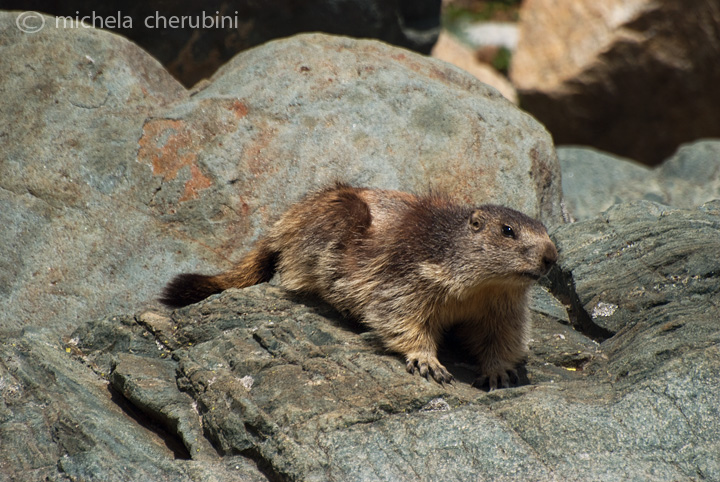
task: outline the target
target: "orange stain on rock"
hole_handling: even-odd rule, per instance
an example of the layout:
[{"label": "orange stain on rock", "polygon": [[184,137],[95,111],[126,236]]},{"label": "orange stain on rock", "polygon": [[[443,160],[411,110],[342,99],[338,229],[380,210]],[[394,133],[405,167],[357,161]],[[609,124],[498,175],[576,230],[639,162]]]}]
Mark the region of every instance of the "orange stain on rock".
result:
[{"label": "orange stain on rock", "polygon": [[249,171],[256,176],[263,176],[270,172],[273,164],[264,151],[270,146],[275,134],[275,129],[261,124],[258,128],[259,133],[253,141],[247,144],[243,152],[242,161]]},{"label": "orange stain on rock", "polygon": [[191,174],[191,178],[186,182],[184,194],[178,201],[184,201],[189,199],[198,197],[198,191],[212,186],[211,180],[203,174],[195,164],[190,164]]},{"label": "orange stain on rock", "polygon": [[244,118],[248,113],[248,106],[239,100],[235,100],[231,106],[231,110],[233,111],[237,118]]},{"label": "orange stain on rock", "polygon": [[161,175],[165,181],[176,179],[178,172],[185,167],[189,166],[191,177],[186,182],[183,194],[178,201],[184,201],[198,197],[198,191],[210,187],[212,182],[197,165],[196,147],[191,131],[183,121],[167,119],[154,119],[147,122],[143,128],[143,134],[139,141],[138,160],[152,166],[154,175]]}]

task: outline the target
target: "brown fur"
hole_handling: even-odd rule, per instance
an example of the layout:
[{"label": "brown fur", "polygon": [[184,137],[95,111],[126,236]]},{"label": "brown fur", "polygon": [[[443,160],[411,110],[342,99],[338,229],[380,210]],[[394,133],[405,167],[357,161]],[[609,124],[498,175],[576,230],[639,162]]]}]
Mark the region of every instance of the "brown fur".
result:
[{"label": "brown fur", "polygon": [[408,371],[431,376],[440,383],[452,381],[452,377],[437,359],[437,347],[446,331],[454,325],[470,351],[479,361],[483,377],[491,389],[508,386],[515,367],[526,355],[528,323],[527,291],[533,281],[546,273],[557,257],[556,249],[541,223],[515,210],[493,205],[474,207],[458,205],[439,195],[419,196],[393,191],[358,188],[338,184],[309,196],[290,208],[255,247],[230,271],[214,276],[187,274],[178,276],[166,288],[162,302],[174,307],[189,304],[230,287],[241,288],[269,280],[275,270],[281,275],[281,284],[289,290],[317,294],[339,310],[352,314],[375,330],[389,348],[405,356]]}]

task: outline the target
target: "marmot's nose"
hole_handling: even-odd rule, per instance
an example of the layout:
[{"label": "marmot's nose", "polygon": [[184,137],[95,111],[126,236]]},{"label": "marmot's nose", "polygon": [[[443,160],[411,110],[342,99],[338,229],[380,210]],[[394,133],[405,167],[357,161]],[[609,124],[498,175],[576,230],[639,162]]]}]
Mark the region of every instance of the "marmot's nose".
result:
[{"label": "marmot's nose", "polygon": [[547,272],[557,261],[558,255],[555,245],[550,241],[545,247],[542,260],[544,268]]}]

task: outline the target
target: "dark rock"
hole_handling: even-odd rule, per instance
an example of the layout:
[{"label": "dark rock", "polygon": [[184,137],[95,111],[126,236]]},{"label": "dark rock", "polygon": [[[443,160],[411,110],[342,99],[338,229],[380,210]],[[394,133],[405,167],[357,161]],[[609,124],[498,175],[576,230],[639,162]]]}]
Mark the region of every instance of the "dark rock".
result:
[{"label": "dark rock", "polygon": [[683,344],[682,338],[668,337],[667,333],[683,327],[703,345],[718,335],[714,320],[718,317],[717,295],[720,290],[720,260],[717,255],[720,250],[720,201],[714,201],[694,210],[683,210],[645,201],[614,206],[597,218],[562,226],[553,233],[560,255],[560,264],[565,271],[572,273],[573,287],[584,312],[594,324],[614,334],[622,333],[604,346],[615,351],[620,346],[637,351],[631,360],[636,366],[642,358],[644,366],[654,367],[654,356],[668,356],[677,352],[676,342]]},{"label": "dark rock", "polygon": [[[474,379],[472,361],[446,350],[447,365],[459,379],[455,386],[445,387],[406,373],[403,361],[383,349],[374,335],[363,331],[322,303],[289,295],[278,288],[262,285],[242,290],[232,290],[173,313],[171,319],[147,311],[130,330],[138,340],[133,348],[127,341],[128,328],[112,329],[107,319],[92,323],[73,333],[73,349],[99,372],[111,365],[110,382],[136,407],[183,442],[195,460],[199,456],[189,448],[197,432],[192,419],[184,428],[176,422],[181,399],[190,396],[184,407],[196,406],[207,438],[217,452],[226,456],[242,454],[255,460],[271,478],[299,480],[361,480],[373,473],[388,473],[389,479],[407,480],[406,469],[396,469],[400,457],[410,457],[414,477],[428,479],[444,474],[456,478],[478,471],[494,476],[509,468],[521,474],[547,473],[538,460],[518,465],[511,457],[486,467],[499,443],[510,453],[528,455],[528,450],[502,428],[491,428],[497,422],[484,405],[510,396],[495,392],[490,398],[470,385]],[[531,377],[550,381],[574,378],[561,364],[549,369],[545,362],[534,357],[527,368]],[[595,352],[594,343],[555,336],[555,349],[570,355],[589,347],[588,358]],[[558,333],[568,330],[550,316],[537,315],[537,320],[544,331]],[[546,312],[556,312],[547,293],[538,289],[534,297]],[[437,448],[452,441],[471,448],[446,452]],[[150,331],[164,350],[142,348],[152,346]],[[167,346],[176,346],[169,356],[162,356]],[[117,344],[107,343],[115,337],[123,341]],[[454,455],[453,464],[446,464],[449,455]],[[110,355],[112,362],[97,363]],[[464,426],[474,427],[470,432],[459,429]]]},{"label": "dark rock", "polygon": [[70,0],[59,2],[48,0],[5,1],[2,8],[6,10],[32,10],[75,19],[85,18],[84,22],[97,28],[107,28],[130,39],[161,62],[175,78],[188,87],[205,78],[209,78],[224,63],[240,52],[274,39],[283,38],[303,32],[318,32],[362,38],[374,38],[427,55],[437,39],[440,29],[440,0],[405,1],[401,0],[277,0],[258,2],[249,0],[189,2],[178,3],[159,0],[132,3],[124,2],[96,2],[85,0]]},{"label": "dark rock", "polygon": [[[80,353],[73,340],[63,343],[47,330],[27,330],[20,336],[0,342],[0,438],[3,448],[0,452],[0,479],[16,481],[104,480],[111,481],[151,480],[192,481],[204,480],[257,481],[265,480],[251,463],[242,458],[215,459],[211,462],[192,460],[182,441],[129,402],[102,378],[77,360]],[[147,360],[162,360],[154,339],[142,336],[133,318],[112,317],[92,326],[103,328],[88,334],[97,348],[126,352],[139,348],[148,355]],[[165,370],[163,382],[174,385],[172,374]],[[163,413],[170,413],[174,406],[168,405]],[[201,477],[212,472],[217,479]],[[184,396],[175,389],[175,398]],[[190,405],[184,404],[184,410],[191,410]]]},{"label": "dark rock", "polygon": [[146,415],[157,420],[172,433],[179,435],[184,446],[193,459],[206,459],[216,455],[204,435],[197,412],[193,410],[193,400],[184,393],[179,392],[175,380],[175,370],[173,365],[165,362],[161,359],[133,354],[123,353],[114,358],[110,380],[112,386]]},{"label": "dark rock", "polygon": [[713,67],[720,48],[720,13],[716,2],[706,0],[689,3],[682,0],[655,2],[651,0],[608,0],[601,2],[590,0],[537,0],[523,3],[520,14],[519,43],[512,59],[511,78],[518,91],[521,105],[547,126],[558,144],[588,145],[651,165],[659,164],[682,144],[702,138],[720,136],[720,120],[711,106],[720,105],[720,70]]}]

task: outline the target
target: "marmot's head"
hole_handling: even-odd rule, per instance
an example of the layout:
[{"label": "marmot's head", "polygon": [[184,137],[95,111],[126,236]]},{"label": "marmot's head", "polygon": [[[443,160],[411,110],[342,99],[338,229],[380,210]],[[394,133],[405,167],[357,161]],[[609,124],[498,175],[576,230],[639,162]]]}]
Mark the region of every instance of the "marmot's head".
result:
[{"label": "marmot's head", "polygon": [[506,282],[516,284],[528,284],[546,274],[557,260],[557,250],[547,233],[546,229],[542,223],[516,210],[496,205],[483,205],[471,211],[467,217],[463,235],[458,238],[458,250],[462,253],[461,265],[455,267],[469,283]]}]

